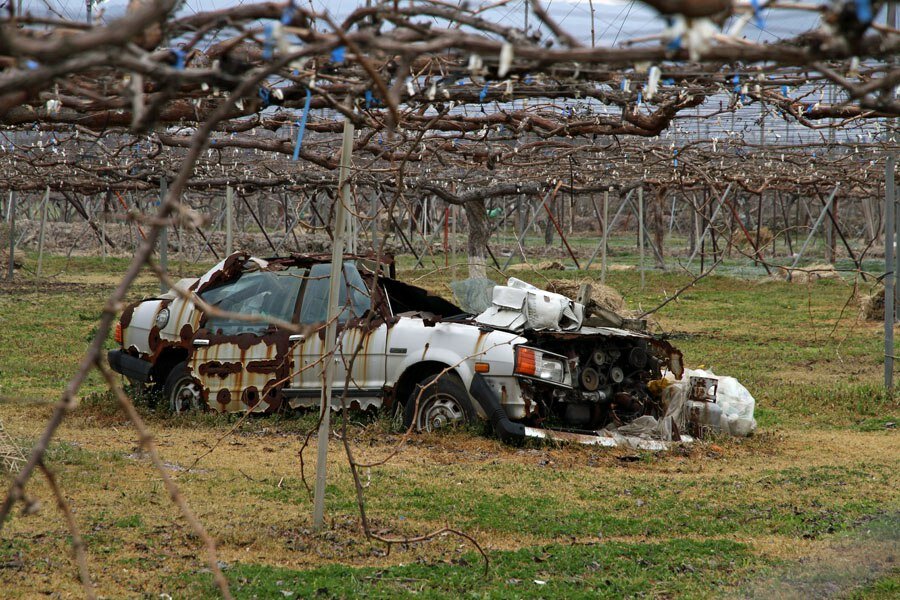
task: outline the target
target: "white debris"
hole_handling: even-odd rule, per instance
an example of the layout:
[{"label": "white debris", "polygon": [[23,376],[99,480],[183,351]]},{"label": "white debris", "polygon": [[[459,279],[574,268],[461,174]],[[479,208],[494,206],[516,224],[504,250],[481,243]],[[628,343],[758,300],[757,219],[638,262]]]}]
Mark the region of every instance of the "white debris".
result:
[{"label": "white debris", "polygon": [[474,319],[479,323],[513,332],[520,332],[526,330],[550,330],[573,331],[581,328],[584,310],[584,306],[573,301],[565,296],[543,290],[516,278],[510,278],[505,286],[494,286],[492,294],[492,305]]}]

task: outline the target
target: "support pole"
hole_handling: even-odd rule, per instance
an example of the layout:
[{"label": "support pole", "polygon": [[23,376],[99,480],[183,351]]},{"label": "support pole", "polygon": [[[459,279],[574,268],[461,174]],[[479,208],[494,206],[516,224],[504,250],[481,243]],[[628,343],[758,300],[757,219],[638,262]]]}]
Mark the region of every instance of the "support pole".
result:
[{"label": "support pole", "polygon": [[45,230],[48,212],[48,207],[50,191],[49,186],[47,186],[44,197],[41,209],[41,217],[39,231],[38,254],[38,261],[36,273],[39,278],[42,274],[42,267],[44,247],[45,237]]},{"label": "support pole", "polygon": [[[701,249],[706,237],[711,231],[714,222],[725,202],[732,188],[733,184],[729,184],[719,201],[718,205],[709,220],[708,223],[696,245],[692,254],[687,263],[686,269],[689,269],[692,262],[696,255]],[[702,264],[701,266],[701,272],[703,272]]]},{"label": "support pole", "polygon": [[7,280],[12,282],[14,273],[14,257],[16,233],[15,231],[16,203],[15,191],[10,191],[9,202],[8,220],[9,224],[9,244],[8,267]]},{"label": "support pole", "polygon": [[894,288],[895,284],[894,261],[894,249],[895,205],[896,199],[894,174],[896,157],[890,154],[886,161],[885,184],[884,225],[885,255],[884,298],[884,386],[889,393],[893,393],[894,337]]},{"label": "support pole", "polygon": [[[791,270],[793,270],[801,259],[812,239],[825,217],[829,212],[833,201],[840,186],[840,182],[838,182],[830,195],[826,204],[814,224],[807,238],[802,246],[800,251],[794,260],[791,266]],[[893,267],[891,265],[888,270],[892,271]],[[891,221],[893,221],[893,212],[891,215]],[[788,276],[790,280],[790,271]]]},{"label": "support pole", "polygon": [[601,268],[601,283],[605,285],[606,281],[608,264],[607,260],[608,252],[608,246],[609,224],[608,216],[609,200],[609,192],[608,190],[604,192],[603,203],[603,228],[602,245]]},{"label": "support pole", "polygon": [[[160,227],[159,244],[159,254],[160,266],[163,272],[168,272],[168,226],[164,224]],[[161,204],[165,202],[168,184],[166,179],[161,176],[160,181],[159,200]],[[168,287],[164,281],[160,279],[160,293],[167,293]]]},{"label": "support pole", "polygon": [[[551,222],[556,230],[559,234],[563,243],[569,254],[575,264],[577,270],[581,270],[581,267],[576,256],[568,242],[559,223],[551,211],[551,210],[546,201],[544,201],[543,206],[546,211]],[[561,180],[555,187],[549,202],[552,204],[555,197],[562,184]]]},{"label": "support pole", "polygon": [[233,188],[230,186],[226,186],[226,208],[225,212],[226,228],[226,256],[233,253]]},{"label": "support pole", "polygon": [[[633,187],[626,195],[625,199],[621,203],[612,220],[607,226],[607,231],[612,231],[619,218],[629,204],[630,199],[634,191]],[[602,239],[600,244],[596,247],[584,269],[588,270],[596,258],[598,253],[600,253],[604,246]],[[604,223],[608,220],[604,217]]]},{"label": "support pole", "polygon": [[643,198],[643,188],[642,186],[638,188],[638,203],[639,251],[639,264],[641,284],[641,289],[643,290],[645,286],[644,259],[644,220],[643,211],[644,207]]},{"label": "support pole", "polygon": [[324,525],[324,499],[327,469],[327,454],[330,431],[331,395],[336,358],[336,325],[337,317],[342,307],[338,306],[339,292],[343,269],[343,257],[345,236],[347,231],[348,206],[350,201],[350,187],[348,181],[353,144],[354,128],[352,121],[345,118],[338,187],[339,193],[335,211],[334,233],[330,276],[329,299],[324,345],[326,350],[322,364],[322,377],[323,381],[317,446],[318,450],[315,487],[313,521],[313,531],[320,532]]}]

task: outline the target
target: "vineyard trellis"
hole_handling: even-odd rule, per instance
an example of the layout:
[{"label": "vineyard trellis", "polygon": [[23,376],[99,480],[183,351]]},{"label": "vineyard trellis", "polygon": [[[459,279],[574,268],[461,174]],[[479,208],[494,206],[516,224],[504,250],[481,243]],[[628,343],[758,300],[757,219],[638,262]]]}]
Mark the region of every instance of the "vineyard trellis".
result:
[{"label": "vineyard trellis", "polygon": [[[801,231],[824,223],[830,260],[844,248],[862,278],[864,260],[881,236],[880,202],[894,180],[885,158],[896,152],[900,40],[894,4],[868,0],[813,3],[643,0],[671,21],[657,36],[600,47],[565,29],[539,1],[527,2],[533,26],[520,28],[491,19],[491,10],[513,4],[509,0],[463,7],[430,0],[370,2],[338,18],[291,2],[244,4],[183,16],[174,0],[135,1],[121,18],[84,24],[49,14],[18,14],[11,2],[0,24],[0,175],[12,250],[25,223],[80,215],[104,252],[116,250],[108,231],[120,220],[128,223],[131,264],[107,303],[92,342],[0,508],[1,527],[37,467],[57,491],[59,485],[41,461],[62,420],[77,406],[79,389],[90,369],[101,370],[180,509],[206,547],[208,564],[224,597],[230,595],[210,537],[160,463],[150,432],[100,356],[103,342],[132,282],[153,257],[162,231],[176,230],[167,243],[194,256],[224,253],[228,242],[211,233],[232,225],[211,220],[234,190],[233,208],[244,229],[259,229],[271,251],[303,249],[304,232],[321,232],[323,250],[329,245],[341,157],[338,135],[346,119],[354,125],[351,212],[372,249],[382,253],[389,244],[432,260],[436,233],[465,218],[469,274],[484,275],[497,237],[509,229],[492,224],[487,209],[499,208],[524,259],[523,232],[543,226],[547,240],[575,230],[578,217],[608,236],[608,212],[632,222],[660,267],[667,265],[666,232],[678,227],[688,236],[687,256],[701,253],[700,276],[731,250],[768,269],[777,268],[763,246],[781,239],[794,264]],[[815,28],[772,43],[759,43],[740,36],[748,21],[792,9],[820,15]],[[76,525],[59,492],[87,596],[94,595]],[[347,435],[342,437],[364,515],[362,490]]]}]

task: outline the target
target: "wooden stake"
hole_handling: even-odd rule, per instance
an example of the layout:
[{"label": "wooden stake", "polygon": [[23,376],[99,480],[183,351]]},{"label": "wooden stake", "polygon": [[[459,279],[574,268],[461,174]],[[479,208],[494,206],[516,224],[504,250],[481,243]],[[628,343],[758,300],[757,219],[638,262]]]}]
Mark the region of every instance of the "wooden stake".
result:
[{"label": "wooden stake", "polygon": [[47,186],[44,197],[41,210],[41,217],[39,231],[38,260],[37,271],[36,273],[39,278],[42,274],[42,266],[45,237],[45,229],[48,211],[48,206],[50,191],[49,186]]},{"label": "wooden stake", "polygon": [[322,377],[323,381],[317,444],[317,462],[314,501],[313,522],[313,531],[320,532],[324,525],[324,498],[327,476],[327,454],[330,431],[331,396],[335,363],[337,359],[336,336],[337,317],[342,307],[338,305],[340,285],[342,279],[344,243],[347,231],[348,205],[350,201],[350,187],[348,181],[353,144],[354,126],[351,120],[345,118],[338,188],[340,193],[336,204],[330,275],[329,300],[324,345],[326,352],[322,368]]},{"label": "wooden stake", "polygon": [[14,273],[15,233],[16,201],[15,192],[10,190],[8,218],[9,224],[9,248],[7,280],[12,282]]}]

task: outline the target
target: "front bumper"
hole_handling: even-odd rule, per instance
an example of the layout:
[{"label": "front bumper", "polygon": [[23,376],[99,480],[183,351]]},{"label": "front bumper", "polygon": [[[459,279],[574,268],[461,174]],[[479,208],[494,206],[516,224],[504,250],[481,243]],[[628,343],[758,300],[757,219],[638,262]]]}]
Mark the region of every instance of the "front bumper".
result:
[{"label": "front bumper", "polygon": [[151,363],[132,356],[121,350],[113,350],[108,352],[107,359],[112,370],[123,375],[132,380],[144,383],[150,380]]}]

